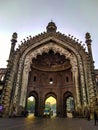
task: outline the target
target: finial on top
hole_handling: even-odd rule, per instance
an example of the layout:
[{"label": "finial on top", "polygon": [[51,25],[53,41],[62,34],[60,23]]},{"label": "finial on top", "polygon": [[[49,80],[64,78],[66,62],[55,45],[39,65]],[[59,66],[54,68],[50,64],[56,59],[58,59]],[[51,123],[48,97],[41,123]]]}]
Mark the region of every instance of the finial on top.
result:
[{"label": "finial on top", "polygon": [[85,36],[86,40],[91,40],[91,36],[90,33],[87,32]]},{"label": "finial on top", "polygon": [[52,22],[53,22],[52,18],[51,21]]},{"label": "finial on top", "polygon": [[86,41],[84,41],[88,44],[86,45],[91,45],[91,41],[92,42],[90,33],[87,32],[85,35]]},{"label": "finial on top", "polygon": [[15,31],[12,36],[12,39],[17,40],[17,33]]}]

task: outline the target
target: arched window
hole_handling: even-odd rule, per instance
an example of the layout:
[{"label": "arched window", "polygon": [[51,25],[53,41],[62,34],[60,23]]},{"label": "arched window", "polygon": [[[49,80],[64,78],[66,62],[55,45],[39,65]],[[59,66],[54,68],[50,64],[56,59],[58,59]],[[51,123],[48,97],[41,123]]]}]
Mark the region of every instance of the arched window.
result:
[{"label": "arched window", "polygon": [[69,82],[69,77],[67,75],[66,80],[66,82]]},{"label": "arched window", "polygon": [[54,79],[50,78],[49,84],[53,84],[53,80]]},{"label": "arched window", "polygon": [[73,75],[71,71],[71,82],[73,79]]},{"label": "arched window", "polygon": [[0,78],[1,78],[0,81],[3,81],[4,80],[4,76],[3,74]]},{"label": "arched window", "polygon": [[36,82],[36,76],[34,76],[34,82]]}]

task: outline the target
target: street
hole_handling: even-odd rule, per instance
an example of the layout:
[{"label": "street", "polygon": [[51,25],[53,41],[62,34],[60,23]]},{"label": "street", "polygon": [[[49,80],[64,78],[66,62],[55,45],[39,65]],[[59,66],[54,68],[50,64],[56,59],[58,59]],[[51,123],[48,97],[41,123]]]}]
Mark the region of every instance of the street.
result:
[{"label": "street", "polygon": [[0,130],[98,130],[98,123],[95,127],[94,122],[93,120],[89,121],[85,119],[79,118],[60,118],[56,117],[46,118],[39,118],[31,116],[30,116],[26,118],[21,117],[11,118],[0,118]]}]

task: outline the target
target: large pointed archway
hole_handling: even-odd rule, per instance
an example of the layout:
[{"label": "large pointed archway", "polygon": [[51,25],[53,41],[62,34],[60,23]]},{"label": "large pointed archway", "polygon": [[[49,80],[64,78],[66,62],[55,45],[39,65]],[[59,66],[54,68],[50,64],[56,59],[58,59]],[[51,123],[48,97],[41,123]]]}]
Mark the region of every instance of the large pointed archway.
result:
[{"label": "large pointed archway", "polygon": [[[40,48],[36,50],[36,49],[32,52],[33,51],[28,52],[31,54],[28,54],[25,58],[23,74],[22,78],[23,80],[22,84],[22,88],[25,89],[27,88],[29,82],[28,79],[29,72],[32,70],[35,71],[34,73],[38,73],[37,71],[41,72],[43,71],[42,77],[45,77],[45,71],[50,72],[50,76],[47,77],[49,81],[48,80],[48,84],[50,80],[54,80],[52,74],[52,72],[56,72],[60,73],[60,71],[66,70],[70,69],[70,71],[72,74],[71,76],[74,82],[74,84],[75,88],[74,88],[76,92],[76,97],[77,105],[81,107],[80,96],[78,96],[79,94],[79,90],[78,81],[77,79],[78,75],[77,60],[75,54],[70,50],[69,52],[69,50],[62,47],[58,45],[53,41],[52,42],[48,42],[42,46],[38,47]],[[55,57],[59,55],[59,56],[62,60],[62,57],[64,61],[60,60],[56,61],[56,60],[49,60],[49,57],[47,58],[44,58],[45,55],[47,57],[48,55],[51,56],[49,55],[54,55]],[[20,99],[20,103],[21,105],[25,105],[23,101],[22,103],[24,96],[24,92],[22,92],[21,95]],[[36,81],[40,82],[42,79],[37,78],[38,80]],[[41,59],[43,59],[43,62],[40,62]],[[55,65],[53,62],[55,61]],[[36,78],[36,74],[35,74],[35,78]],[[60,76],[59,76],[60,78],[62,77]],[[41,83],[44,84],[44,82]],[[59,62],[61,61],[62,63]],[[64,62],[67,61],[69,62]],[[64,64],[67,63],[69,64]],[[53,59],[52,57],[51,59]],[[60,82],[59,84],[61,84]],[[85,94],[84,92],[83,94]],[[24,80],[25,79],[27,80]]]},{"label": "large pointed archway", "polygon": [[[38,115],[43,116],[44,111],[43,108],[45,108],[45,100],[51,96],[57,100],[57,103],[55,112],[57,116],[61,116],[62,114],[62,109],[60,104],[63,102],[61,102],[62,98],[61,96],[64,93],[62,92],[68,90],[73,91],[73,82],[72,67],[70,63],[70,60],[64,56],[65,55],[59,53],[58,51],[56,52],[55,53],[53,49],[51,49],[47,51],[49,52],[43,52],[43,53],[36,56],[36,58],[33,58],[30,66],[30,70],[28,78],[28,85],[27,89],[29,93],[32,89],[32,91],[36,91],[38,94],[40,98],[39,102]],[[60,94],[59,92],[61,92],[61,95]]]}]

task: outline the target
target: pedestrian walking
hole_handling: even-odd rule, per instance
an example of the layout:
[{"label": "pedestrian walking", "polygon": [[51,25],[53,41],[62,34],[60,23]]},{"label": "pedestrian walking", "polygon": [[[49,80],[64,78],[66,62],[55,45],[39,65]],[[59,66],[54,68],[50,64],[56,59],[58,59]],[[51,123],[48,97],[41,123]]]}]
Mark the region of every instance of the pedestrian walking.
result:
[{"label": "pedestrian walking", "polygon": [[94,125],[96,125],[97,119],[97,114],[95,110],[94,112]]}]

